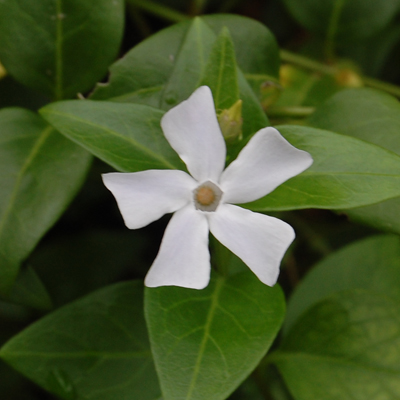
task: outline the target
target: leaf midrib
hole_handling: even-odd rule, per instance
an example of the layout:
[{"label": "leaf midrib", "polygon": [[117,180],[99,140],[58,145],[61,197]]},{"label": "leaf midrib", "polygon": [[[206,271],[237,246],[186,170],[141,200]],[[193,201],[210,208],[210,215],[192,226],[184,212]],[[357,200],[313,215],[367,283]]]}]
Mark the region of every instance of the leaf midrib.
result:
[{"label": "leaf midrib", "polygon": [[48,126],[41,132],[37,140],[32,149],[21,168],[15,180],[14,188],[13,189],[9,200],[8,205],[4,212],[0,221],[0,238],[2,238],[4,232],[4,228],[11,214],[16,201],[17,196],[24,176],[26,172],[33,162],[53,130],[54,127]]},{"label": "leaf midrib", "polygon": [[191,400],[192,396],[199,374],[203,356],[205,351],[206,345],[210,336],[210,330],[218,303],[218,298],[224,283],[224,278],[219,278],[216,283],[215,289],[212,297],[211,304],[209,310],[204,328],[204,334],[200,346],[196,362],[194,366],[194,370],[191,381],[189,385],[188,391],[186,396],[186,400]]},{"label": "leaf midrib", "polygon": [[[122,135],[117,132],[103,126],[95,124],[94,122],[90,121],[67,114],[59,112],[52,110],[51,111],[43,110],[43,114],[47,113],[63,117],[64,118],[79,122],[90,126],[105,132],[119,139],[127,142],[137,148],[145,154],[156,160],[160,162],[170,169],[177,169],[177,167],[172,164],[162,156],[161,158],[158,154],[143,146],[132,138],[127,136]],[[71,136],[67,135],[70,139],[74,139],[74,136],[72,134]],[[78,144],[83,145],[79,141]],[[95,147],[98,149],[100,147]],[[90,146],[89,149],[90,152]]]}]

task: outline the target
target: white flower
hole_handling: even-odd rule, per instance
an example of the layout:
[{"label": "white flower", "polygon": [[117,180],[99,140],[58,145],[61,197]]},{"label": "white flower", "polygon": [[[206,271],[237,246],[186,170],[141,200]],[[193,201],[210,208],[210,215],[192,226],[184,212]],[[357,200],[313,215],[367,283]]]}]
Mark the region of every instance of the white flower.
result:
[{"label": "white flower", "polygon": [[312,158],[308,153],[297,149],[287,142],[276,129],[269,127],[262,129],[255,134],[233,162],[225,170],[226,146],[217,121],[211,90],[204,86],[199,88],[186,100],[166,113],[161,120],[162,129],[169,143],[185,163],[191,175],[179,170],[151,170],[133,173],[111,173],[103,175],[103,182],[115,197],[127,228],[134,229],[144,227],[167,213],[174,213],[166,229],[159,252],[145,279],[146,286],[151,287],[170,285],[199,289],[206,287],[210,278],[210,256],[208,248],[208,236],[210,230],[216,239],[238,256],[255,274],[264,283],[271,286],[277,281],[281,259],[295,236],[292,226],[278,219],[238,207],[231,203],[246,203],[263,197],[285,181],[307,169],[312,163]]}]

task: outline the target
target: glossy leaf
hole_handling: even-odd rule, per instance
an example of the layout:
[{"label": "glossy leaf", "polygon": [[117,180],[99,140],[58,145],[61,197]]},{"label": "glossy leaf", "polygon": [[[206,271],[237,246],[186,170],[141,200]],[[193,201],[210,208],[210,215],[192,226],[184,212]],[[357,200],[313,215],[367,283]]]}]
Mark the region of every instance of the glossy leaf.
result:
[{"label": "glossy leaf", "polygon": [[226,279],[215,276],[207,288],[200,291],[175,287],[163,287],[145,290],[145,314],[149,331],[151,344],[158,374],[160,379],[164,400],[223,400],[249,375],[269,348],[280,326],[284,312],[284,301],[282,293],[278,286],[271,288],[262,284],[250,271]]},{"label": "glossy leaf", "polygon": [[215,107],[217,111],[230,108],[239,98],[239,92],[237,72],[237,68],[233,43],[228,29],[224,28],[216,40],[212,48],[207,64],[201,84],[208,86],[211,88],[213,95]]},{"label": "glossy leaf", "polygon": [[124,20],[124,0],[116,0],[44,0],[40,1],[20,0],[5,0],[0,2],[0,58],[9,73],[22,83],[57,99],[72,97],[79,92],[85,92],[104,76],[109,65],[117,54],[122,36]]},{"label": "glossy leaf", "polygon": [[386,296],[363,290],[349,290],[327,297],[309,310],[293,327],[277,352],[271,356],[271,360],[277,365],[292,394],[296,400],[338,400],[367,399],[371,400],[394,399],[400,397],[400,317],[400,307],[398,302]]},{"label": "glossy leaf", "polygon": [[276,127],[288,141],[297,148],[307,151],[312,155],[314,161],[311,167],[304,172],[281,185],[270,194],[261,199],[246,205],[250,209],[259,211],[310,208],[340,209],[376,203],[380,201],[398,196],[400,189],[400,157],[385,149],[355,138],[330,132],[307,127],[287,125]]},{"label": "glossy leaf", "polygon": [[161,99],[160,108],[166,110],[170,109],[189,97],[195,89],[199,86],[200,80],[203,74],[212,45],[215,39],[215,35],[206,23],[202,19],[197,17],[193,21],[188,30],[184,38],[181,46],[174,60],[174,66],[168,79],[164,84],[164,88]]},{"label": "glossy leaf", "polygon": [[17,275],[20,264],[28,255],[43,235],[54,223],[65,209],[76,193],[85,177],[91,158],[87,152],[63,137],[38,116],[31,112],[23,109],[3,109],[0,113],[0,163],[2,195],[0,199],[0,292],[4,295],[9,291]]},{"label": "glossy leaf", "polygon": [[[400,155],[400,137],[398,133],[400,129],[400,104],[398,100],[386,94],[370,89],[353,89],[338,93],[319,107],[309,121],[310,124],[316,127],[330,130],[359,138],[381,146]],[[376,205],[345,211],[352,219],[363,222],[383,230],[400,233],[400,198],[394,198]],[[372,160],[366,158],[368,163]]]},{"label": "glossy leaf", "polygon": [[400,240],[398,236],[393,235],[382,235],[368,238],[351,244],[325,258],[316,265],[311,270],[296,288],[289,300],[287,313],[284,326],[284,333],[289,330],[304,311],[331,294],[350,289],[362,289],[388,296],[400,303]]},{"label": "glossy leaf", "polygon": [[183,163],[172,149],[164,136],[160,126],[160,120],[163,115],[162,111],[144,105],[134,104],[122,104],[110,102],[103,102],[73,100],[54,103],[41,109],[42,116],[65,135],[87,149],[92,153],[118,170],[130,172],[151,169],[167,169],[184,168]]},{"label": "glossy leaf", "polygon": [[35,323],[5,344],[0,351],[0,357],[17,370],[47,390],[64,399],[83,399],[94,398],[98,400],[129,399],[155,400],[160,398],[158,382],[151,356],[143,312],[143,286],[141,281],[117,284],[103,289],[58,310]]},{"label": "glossy leaf", "polygon": [[[110,83],[98,85],[91,99],[108,100],[123,102],[137,102],[161,108],[161,104],[164,88],[177,67],[177,63],[182,64],[180,50],[195,52],[200,55],[210,50],[200,48],[199,45],[203,42],[210,46],[223,27],[227,27],[230,31],[235,48],[236,58],[239,66],[245,73],[278,77],[279,61],[278,47],[273,36],[265,26],[251,19],[232,15],[212,15],[174,25],[154,35],[134,48],[123,58],[111,66]],[[189,32],[196,28],[196,32],[202,32],[205,36],[197,39],[192,36],[191,43],[196,46],[192,49],[188,49]],[[184,60],[187,66],[192,65],[190,60]],[[199,66],[194,65],[194,70],[199,72]],[[257,46],[250,46],[248,44],[257,42]],[[200,61],[202,65],[208,60],[204,59]],[[182,101],[185,97],[181,99],[175,98],[176,102]],[[213,39],[209,35],[210,31],[214,34]],[[200,74],[198,78],[200,83]]]},{"label": "glossy leaf", "polygon": [[400,6],[399,0],[376,0],[372,2],[361,0],[347,0],[343,1],[333,0],[315,1],[317,0],[303,0],[300,7],[297,0],[283,0],[293,17],[306,28],[313,32],[326,36],[331,24],[337,19],[337,31],[336,35],[341,41],[352,40],[356,40],[371,36],[385,27],[394,17]]}]

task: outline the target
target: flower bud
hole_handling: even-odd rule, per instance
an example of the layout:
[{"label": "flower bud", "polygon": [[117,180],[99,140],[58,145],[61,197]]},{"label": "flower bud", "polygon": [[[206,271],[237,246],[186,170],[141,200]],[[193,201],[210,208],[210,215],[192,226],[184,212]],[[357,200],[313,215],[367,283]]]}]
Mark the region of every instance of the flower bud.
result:
[{"label": "flower bud", "polygon": [[218,115],[218,122],[225,140],[231,142],[237,139],[241,139],[242,135],[242,127],[243,123],[242,112],[242,100],[238,99],[229,109],[222,110]]},{"label": "flower bud", "polygon": [[354,88],[361,87],[363,86],[363,82],[361,77],[356,71],[351,68],[347,67],[341,67],[335,75],[335,79],[337,83],[341,86]]}]

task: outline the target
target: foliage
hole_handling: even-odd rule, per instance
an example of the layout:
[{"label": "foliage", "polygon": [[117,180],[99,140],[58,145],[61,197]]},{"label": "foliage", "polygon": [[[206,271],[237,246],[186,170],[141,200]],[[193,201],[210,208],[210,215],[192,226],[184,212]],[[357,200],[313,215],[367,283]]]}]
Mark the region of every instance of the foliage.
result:
[{"label": "foliage", "polygon": [[[0,397],[9,400],[65,399],[212,400],[309,400],[398,399],[400,395],[400,241],[400,116],[399,27],[400,1],[318,0],[219,1],[67,0],[1,0],[0,5],[0,179],[2,190],[0,213]],[[261,199],[242,205],[250,210],[275,215],[294,226],[297,238],[283,259],[279,283],[271,288],[261,283],[236,256],[210,237],[213,272],[209,286],[201,291],[176,287],[143,288],[143,278],[157,252],[166,218],[140,230],[127,231],[110,194],[101,183],[101,172],[136,172],[152,169],[187,170],[185,165],[170,146],[160,126],[161,117],[203,85],[211,87],[217,115],[230,115],[228,111],[242,104],[234,135],[226,140],[228,165],[259,129],[273,125],[292,145],[313,155],[313,165]]]}]

